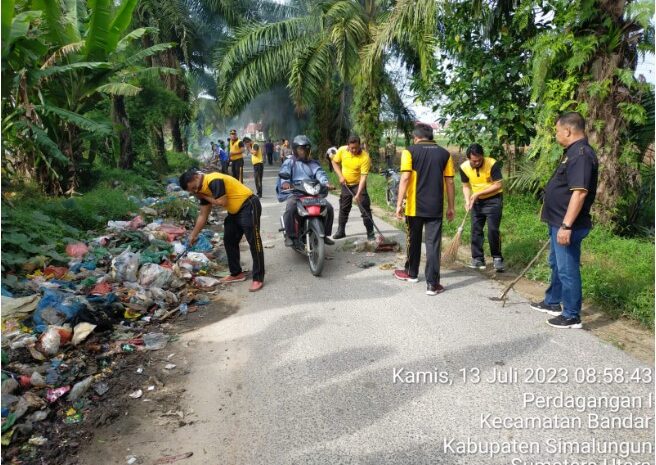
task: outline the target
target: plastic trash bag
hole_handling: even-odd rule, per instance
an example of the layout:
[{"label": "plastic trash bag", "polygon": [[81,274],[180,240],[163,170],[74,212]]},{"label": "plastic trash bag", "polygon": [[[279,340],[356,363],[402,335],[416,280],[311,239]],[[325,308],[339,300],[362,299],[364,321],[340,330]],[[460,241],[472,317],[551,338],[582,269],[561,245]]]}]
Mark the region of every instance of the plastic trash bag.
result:
[{"label": "plastic trash bag", "polygon": [[194,243],[190,250],[194,252],[208,252],[212,251],[213,247],[211,242],[209,238],[204,235],[200,235]]},{"label": "plastic trash bag", "polygon": [[80,258],[87,254],[89,250],[88,246],[81,242],[76,243],[71,243],[66,246],[66,254],[71,257]]},{"label": "plastic trash bag", "polygon": [[85,302],[76,296],[53,289],[45,289],[42,299],[39,302],[33,316],[33,320],[39,333],[46,330],[48,325],[60,325],[66,322],[72,321],[85,306]]},{"label": "plastic trash bag", "polygon": [[129,246],[126,250],[112,260],[112,277],[116,282],[120,282],[124,281],[133,282],[137,281],[137,272],[139,267],[140,253],[132,253]]},{"label": "plastic trash bag", "polygon": [[169,268],[166,268],[156,264],[149,263],[143,265],[139,273],[139,283],[146,288],[152,287],[163,288],[167,286],[173,277],[173,270]]}]

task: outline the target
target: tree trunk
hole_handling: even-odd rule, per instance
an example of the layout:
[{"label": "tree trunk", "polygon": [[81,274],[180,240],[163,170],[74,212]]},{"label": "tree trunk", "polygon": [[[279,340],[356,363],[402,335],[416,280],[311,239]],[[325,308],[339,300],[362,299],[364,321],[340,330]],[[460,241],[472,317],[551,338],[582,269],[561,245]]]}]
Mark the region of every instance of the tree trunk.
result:
[{"label": "tree trunk", "polygon": [[168,169],[168,164],[166,156],[166,152],[164,136],[164,132],[162,126],[157,125],[153,127],[153,134],[155,146],[156,156],[156,167],[158,171],[162,172],[166,172]]},{"label": "tree trunk", "polygon": [[169,122],[173,144],[174,151],[179,152],[185,152],[184,148],[184,144],[181,130],[180,125],[180,121],[178,117],[169,118]]},{"label": "tree trunk", "polygon": [[119,144],[120,149],[119,156],[119,168],[124,169],[131,169],[134,164],[134,153],[132,145],[131,130],[129,120],[125,106],[124,96],[112,96],[112,115],[116,126],[118,130]]}]

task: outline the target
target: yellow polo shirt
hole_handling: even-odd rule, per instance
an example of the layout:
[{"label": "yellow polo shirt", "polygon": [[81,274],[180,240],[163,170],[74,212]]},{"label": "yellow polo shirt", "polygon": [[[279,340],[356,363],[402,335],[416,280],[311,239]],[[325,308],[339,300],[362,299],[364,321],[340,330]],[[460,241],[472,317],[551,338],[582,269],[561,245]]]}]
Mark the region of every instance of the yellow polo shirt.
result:
[{"label": "yellow polo shirt", "polygon": [[[233,177],[222,173],[213,172],[204,174],[202,184],[199,193],[210,197],[217,198],[227,196],[226,210],[232,214],[236,214],[241,208],[246,200],[253,195],[253,191]],[[201,199],[200,204],[205,205],[209,203]]]},{"label": "yellow polo shirt", "polygon": [[347,184],[350,185],[359,184],[361,175],[368,175],[371,167],[371,159],[368,153],[362,149],[359,155],[354,155],[348,150],[348,146],[341,146],[331,160],[341,165],[342,173]]},{"label": "yellow polo shirt", "polygon": [[[263,158],[262,147],[258,144],[253,144],[253,149],[251,150],[252,164],[254,165],[263,163]],[[254,148],[257,146],[257,149]]]},{"label": "yellow polo shirt", "polygon": [[230,160],[232,161],[237,160],[243,158],[243,150],[244,150],[243,146],[239,148],[239,144],[243,142],[239,139],[238,139],[233,142],[234,141],[230,141],[230,148],[229,146],[230,154]]}]

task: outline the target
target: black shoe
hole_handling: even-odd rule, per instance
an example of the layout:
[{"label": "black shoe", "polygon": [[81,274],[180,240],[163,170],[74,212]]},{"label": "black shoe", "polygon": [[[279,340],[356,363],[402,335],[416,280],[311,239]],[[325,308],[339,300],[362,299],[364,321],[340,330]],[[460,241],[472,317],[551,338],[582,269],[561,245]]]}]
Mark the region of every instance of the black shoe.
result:
[{"label": "black shoe", "polygon": [[562,314],[554,318],[547,320],[547,324],[551,326],[556,328],[573,329],[581,329],[582,327],[581,319],[579,317],[569,318],[565,318]]},{"label": "black shoe", "polygon": [[531,303],[530,305],[532,309],[554,316],[558,316],[561,315],[562,311],[560,304],[547,304],[543,301],[537,303]]},{"label": "black shoe", "polygon": [[443,286],[439,284],[435,285],[428,283],[427,286],[426,295],[433,296],[443,292],[444,291],[444,287]]},{"label": "black shoe", "polygon": [[341,239],[345,237],[345,233],[344,229],[339,229],[334,235],[333,233],[332,239]]},{"label": "black shoe", "polygon": [[330,237],[326,236],[324,238],[324,243],[327,245],[334,245],[335,243]]},{"label": "black shoe", "polygon": [[501,272],[505,271],[505,268],[503,258],[499,257],[495,257],[494,259],[493,257],[493,267],[496,272]]},{"label": "black shoe", "polygon": [[372,241],[376,239],[376,236],[374,232],[372,231],[368,232],[367,233],[367,239],[370,241]]},{"label": "black shoe", "polygon": [[286,237],[285,240],[285,245],[286,247],[290,247],[294,246],[294,239],[290,237]]}]

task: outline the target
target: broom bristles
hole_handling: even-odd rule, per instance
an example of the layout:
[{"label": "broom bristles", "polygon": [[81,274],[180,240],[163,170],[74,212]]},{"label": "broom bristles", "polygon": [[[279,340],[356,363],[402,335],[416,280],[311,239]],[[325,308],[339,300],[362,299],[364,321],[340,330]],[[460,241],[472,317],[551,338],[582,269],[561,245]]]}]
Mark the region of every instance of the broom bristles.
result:
[{"label": "broom bristles", "polygon": [[442,262],[448,264],[454,263],[457,257],[460,246],[462,232],[462,228],[458,228],[458,230],[448,247],[444,252],[442,258]]}]

